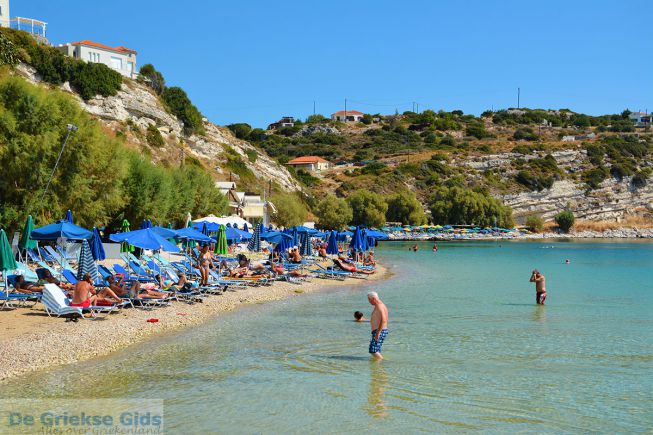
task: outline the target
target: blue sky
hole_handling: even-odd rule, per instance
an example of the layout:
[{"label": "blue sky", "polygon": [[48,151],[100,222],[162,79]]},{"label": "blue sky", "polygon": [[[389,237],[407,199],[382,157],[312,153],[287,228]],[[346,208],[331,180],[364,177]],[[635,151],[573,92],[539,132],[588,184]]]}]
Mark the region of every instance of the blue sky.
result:
[{"label": "blue sky", "polygon": [[317,112],[327,115],[343,108],[346,97],[349,108],[371,113],[389,113],[410,110],[417,101],[420,109],[460,109],[468,113],[516,106],[517,87],[521,88],[522,107],[565,108],[596,115],[630,110],[653,110],[653,57],[651,53],[653,2],[640,0],[536,1],[438,1],[334,0],[327,2],[293,0],[282,2],[260,0],[216,1],[119,0],[97,1],[13,0],[11,6],[11,16],[33,17],[48,22],[48,37],[53,44],[88,39],[114,46],[123,45],[138,50],[138,64],[152,63],[165,75],[168,85],[183,87],[197,106],[212,121],[221,124],[245,122],[262,127],[284,115],[306,117],[312,113],[314,101]]}]

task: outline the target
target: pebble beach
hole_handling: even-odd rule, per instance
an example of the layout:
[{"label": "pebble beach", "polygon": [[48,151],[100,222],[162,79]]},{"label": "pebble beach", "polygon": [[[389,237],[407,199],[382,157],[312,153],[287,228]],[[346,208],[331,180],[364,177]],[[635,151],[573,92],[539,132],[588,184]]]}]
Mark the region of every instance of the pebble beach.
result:
[{"label": "pebble beach", "polygon": [[[336,288],[357,286],[369,282],[389,278],[389,272],[383,266],[377,265],[377,272],[366,279],[349,279],[342,281],[314,278],[309,282],[295,283],[275,282],[270,286],[249,287],[203,298],[203,302],[190,305],[183,302],[174,302],[169,306],[147,310],[136,308],[127,308],[106,316],[74,322],[67,322],[61,318],[48,317],[39,303],[34,307],[0,311],[0,327],[4,332],[0,341],[0,382],[26,373],[107,355],[117,350],[139,343],[155,335],[167,333],[198,325],[221,314],[249,305],[262,303]],[[147,319],[159,319],[155,322],[148,322]]]}]

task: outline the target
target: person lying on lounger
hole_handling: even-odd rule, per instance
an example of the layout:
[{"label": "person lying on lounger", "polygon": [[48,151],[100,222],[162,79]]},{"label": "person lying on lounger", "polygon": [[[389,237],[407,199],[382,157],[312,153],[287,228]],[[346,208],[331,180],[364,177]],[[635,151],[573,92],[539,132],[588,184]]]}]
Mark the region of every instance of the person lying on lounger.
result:
[{"label": "person lying on lounger", "polygon": [[[286,272],[284,267],[282,263],[273,263],[272,266],[272,272],[273,272],[279,275],[284,275]],[[295,270],[290,271],[289,270],[288,275],[292,277],[304,277],[308,276],[307,274],[302,272],[299,270],[295,269]]]},{"label": "person lying on lounger", "polygon": [[61,282],[60,280],[56,279],[48,269],[43,269],[43,277],[39,281],[39,285],[43,285],[50,283],[54,284],[58,286],[65,291],[72,291],[74,288],[73,284]]},{"label": "person lying on lounger", "polygon": [[109,288],[113,293],[119,297],[126,298],[135,297],[139,292],[140,288],[140,284],[137,280],[132,282],[130,287],[128,283],[120,282],[116,279],[115,275],[112,275],[107,278],[107,283],[109,284]]},{"label": "person lying on lounger", "polygon": [[23,275],[17,275],[14,286],[17,292],[26,294],[37,293],[41,293],[44,287],[36,284],[38,283],[26,281]]},{"label": "person lying on lounger", "polygon": [[333,259],[334,264],[340,268],[340,269],[354,273],[371,274],[375,273],[375,271],[373,270],[361,270],[357,269],[355,265],[351,264],[347,264],[343,262],[338,258],[334,258],[336,259]]}]

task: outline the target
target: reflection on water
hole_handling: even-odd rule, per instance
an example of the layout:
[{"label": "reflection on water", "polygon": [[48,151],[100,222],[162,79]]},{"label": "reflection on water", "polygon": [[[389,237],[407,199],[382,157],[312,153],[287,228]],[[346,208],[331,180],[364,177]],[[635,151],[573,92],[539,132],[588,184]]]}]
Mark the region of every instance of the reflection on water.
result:
[{"label": "reflection on water", "polygon": [[368,396],[368,401],[366,409],[369,415],[376,418],[383,418],[387,417],[387,407],[385,397],[386,391],[388,384],[388,375],[383,362],[381,362],[370,359],[369,366],[370,364],[370,380]]},{"label": "reflection on water", "polygon": [[535,305],[532,316],[533,321],[539,323],[543,323],[543,324],[547,322],[546,311],[546,306],[544,305]]},{"label": "reflection on water", "polygon": [[[496,243],[439,243],[437,256],[424,244],[418,253],[408,251],[409,244],[385,244],[377,251],[380,258],[397,274],[391,281],[371,283],[389,307],[392,338],[382,349],[386,359],[380,363],[369,360],[369,327],[349,321],[352,312],[361,309],[369,316],[365,285],[250,307],[172,336],[155,338],[111,356],[26,377],[0,386],[0,397],[96,397],[164,399],[166,428],[172,433],[346,433],[356,430],[380,433],[441,433],[478,431],[492,433],[643,433],[653,427],[653,284],[649,278],[653,262],[653,244],[530,242],[503,242],[501,250]],[[544,306],[536,306],[532,286],[525,278],[535,266],[544,272],[553,291]],[[570,256],[565,250],[573,249],[573,268],[561,263]]]}]

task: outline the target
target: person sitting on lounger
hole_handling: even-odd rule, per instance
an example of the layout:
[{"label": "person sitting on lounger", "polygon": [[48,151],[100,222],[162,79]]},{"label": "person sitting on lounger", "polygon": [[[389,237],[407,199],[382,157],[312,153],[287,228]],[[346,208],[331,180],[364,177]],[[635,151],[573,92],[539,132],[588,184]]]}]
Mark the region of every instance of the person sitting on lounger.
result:
[{"label": "person sitting on lounger", "polygon": [[14,286],[17,292],[27,294],[37,293],[41,293],[44,287],[36,284],[38,283],[26,281],[23,275],[17,275]]},{"label": "person sitting on lounger", "polygon": [[326,247],[323,245],[318,248],[318,256],[322,258],[327,258],[328,253],[327,255]]},{"label": "person sitting on lounger", "polygon": [[373,270],[361,270],[357,269],[355,265],[351,264],[347,264],[343,262],[338,258],[334,259],[333,260],[334,264],[336,264],[340,269],[354,273],[368,274],[372,274],[376,272]]},{"label": "person sitting on lounger", "polygon": [[363,263],[366,266],[375,266],[376,264],[375,258],[374,256],[374,252],[370,252],[368,256],[365,259]]},{"label": "person sitting on lounger", "polygon": [[70,305],[76,307],[88,308],[93,305],[94,305],[97,300],[97,296],[93,284],[92,279],[89,273],[86,273],[83,277],[83,279],[77,282],[74,289],[72,301]]},{"label": "person sitting on lounger", "polygon": [[299,252],[298,247],[294,246],[289,256],[290,262],[298,264],[302,262],[302,257]]}]

